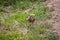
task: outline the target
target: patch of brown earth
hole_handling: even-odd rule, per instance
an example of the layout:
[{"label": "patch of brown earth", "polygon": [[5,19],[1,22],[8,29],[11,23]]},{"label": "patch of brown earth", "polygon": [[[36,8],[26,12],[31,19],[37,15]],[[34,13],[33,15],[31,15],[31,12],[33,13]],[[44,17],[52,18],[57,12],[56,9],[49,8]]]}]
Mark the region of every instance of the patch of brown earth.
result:
[{"label": "patch of brown earth", "polygon": [[53,17],[49,20],[47,20],[48,22],[53,24],[53,31],[57,32],[59,36],[59,40],[60,40],[60,0],[52,0],[49,4],[48,2],[48,7],[51,7],[49,8],[53,7],[54,9],[54,11],[52,12],[50,12],[52,16]]}]

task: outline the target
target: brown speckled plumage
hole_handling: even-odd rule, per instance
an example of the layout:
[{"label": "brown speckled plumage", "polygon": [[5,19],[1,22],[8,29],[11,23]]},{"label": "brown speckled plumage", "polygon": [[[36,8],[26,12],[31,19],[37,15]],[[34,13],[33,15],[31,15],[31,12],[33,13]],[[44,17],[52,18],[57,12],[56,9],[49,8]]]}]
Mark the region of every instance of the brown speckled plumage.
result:
[{"label": "brown speckled plumage", "polygon": [[27,20],[29,21],[27,22],[34,23],[35,19],[35,14],[30,14],[30,15]]}]

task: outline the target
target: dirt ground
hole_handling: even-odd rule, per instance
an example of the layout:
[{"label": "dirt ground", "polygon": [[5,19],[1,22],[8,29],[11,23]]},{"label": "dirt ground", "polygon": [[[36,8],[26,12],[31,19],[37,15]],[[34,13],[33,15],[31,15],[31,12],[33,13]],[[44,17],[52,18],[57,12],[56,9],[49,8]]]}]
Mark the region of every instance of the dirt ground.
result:
[{"label": "dirt ground", "polygon": [[53,24],[53,31],[58,33],[59,37],[59,40],[60,40],[60,0],[50,0],[50,1],[47,6],[50,8],[53,7],[54,9],[54,11],[50,12],[52,16],[53,17],[49,20],[48,21],[48,22]]}]

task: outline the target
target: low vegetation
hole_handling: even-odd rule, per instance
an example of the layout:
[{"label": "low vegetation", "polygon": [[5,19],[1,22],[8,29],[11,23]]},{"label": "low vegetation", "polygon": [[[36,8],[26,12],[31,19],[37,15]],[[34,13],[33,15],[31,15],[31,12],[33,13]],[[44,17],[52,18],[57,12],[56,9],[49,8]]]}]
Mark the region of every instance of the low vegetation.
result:
[{"label": "low vegetation", "polygon": [[[0,7],[0,40],[58,40],[58,37],[56,33],[53,33],[52,31],[47,31],[47,30],[51,30],[51,29],[53,25],[47,22],[45,22],[46,20],[51,18],[51,15],[49,13],[48,9],[46,8],[46,5],[42,2],[46,0],[26,0],[25,2],[24,0],[17,0],[17,1],[16,0],[13,0],[13,1],[11,0],[9,1],[8,0],[5,1],[5,0],[2,0],[0,2],[1,3],[1,7]],[[35,22],[33,24],[31,24],[27,21],[27,19],[29,15],[32,14],[32,13],[35,14],[35,17],[36,19],[35,19]],[[43,21],[44,22],[38,25],[36,22],[38,22],[38,21],[40,22]],[[33,6],[36,3],[38,4],[36,6]],[[27,11],[26,10],[31,8],[31,10]],[[10,12],[13,11],[13,12]],[[19,11],[19,12],[16,12]],[[2,3],[2,2],[4,2]],[[12,10],[10,11],[10,10]],[[32,6],[32,7],[31,6]],[[10,7],[10,8],[9,7]],[[5,10],[6,9],[6,10]],[[7,9],[8,9],[8,10]],[[26,11],[26,12],[25,11]]]}]

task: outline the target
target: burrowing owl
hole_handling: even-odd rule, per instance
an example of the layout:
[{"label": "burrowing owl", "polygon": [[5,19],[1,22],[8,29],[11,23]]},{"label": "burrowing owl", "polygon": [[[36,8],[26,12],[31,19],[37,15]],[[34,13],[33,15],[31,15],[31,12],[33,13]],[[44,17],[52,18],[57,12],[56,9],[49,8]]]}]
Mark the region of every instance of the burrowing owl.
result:
[{"label": "burrowing owl", "polygon": [[35,19],[35,14],[29,14],[31,15],[27,18],[28,22],[33,23],[34,23]]}]

